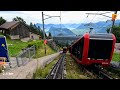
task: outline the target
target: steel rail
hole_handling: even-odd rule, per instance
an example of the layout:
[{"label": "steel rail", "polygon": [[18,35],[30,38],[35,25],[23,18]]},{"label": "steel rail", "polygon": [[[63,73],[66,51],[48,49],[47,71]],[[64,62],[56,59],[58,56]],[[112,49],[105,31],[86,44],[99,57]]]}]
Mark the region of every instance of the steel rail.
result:
[{"label": "steel rail", "polygon": [[65,67],[64,63],[65,59],[65,54],[63,54],[58,61],[54,66],[50,72],[47,76],[46,79],[64,79],[64,65]]}]

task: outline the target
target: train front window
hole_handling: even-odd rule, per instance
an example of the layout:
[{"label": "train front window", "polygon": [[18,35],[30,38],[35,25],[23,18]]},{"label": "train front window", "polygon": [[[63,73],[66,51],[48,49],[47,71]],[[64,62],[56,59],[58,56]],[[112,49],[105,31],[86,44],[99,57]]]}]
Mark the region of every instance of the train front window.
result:
[{"label": "train front window", "polygon": [[98,59],[98,60],[101,59],[105,60],[110,58],[111,53],[112,49],[113,40],[98,40],[90,39],[89,47],[88,58],[90,58],[94,60],[95,58],[95,60]]}]

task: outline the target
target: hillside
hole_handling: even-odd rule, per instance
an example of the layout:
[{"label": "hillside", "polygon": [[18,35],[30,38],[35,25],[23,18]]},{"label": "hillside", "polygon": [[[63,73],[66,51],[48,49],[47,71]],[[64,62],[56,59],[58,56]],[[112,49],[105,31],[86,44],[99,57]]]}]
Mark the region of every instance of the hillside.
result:
[{"label": "hillside", "polygon": [[[44,26],[46,33],[51,27],[60,28],[60,24],[45,24]],[[38,27],[39,25],[42,29],[43,25],[44,24],[37,23],[36,26]],[[62,23],[61,26],[62,28],[66,28],[65,27]]]},{"label": "hillside", "polygon": [[[107,33],[106,29],[107,31],[107,28],[110,28],[112,24],[112,22],[110,21],[107,22],[103,21],[99,21],[101,22],[94,23],[88,24],[90,23],[84,24],[83,23],[79,25],[76,29],[72,29],[71,31],[78,35],[81,35],[85,33],[86,32],[88,32],[90,27],[94,28],[93,29],[93,33]],[[115,23],[115,25],[120,25],[120,20],[116,20]]]},{"label": "hillside", "polygon": [[[77,23],[79,24],[73,23],[61,24],[62,29],[63,28],[66,28],[73,32],[74,34],[78,35],[85,34],[83,33],[88,32],[90,27],[93,27],[94,28],[93,32],[98,33],[107,33],[106,30],[107,28],[111,27],[112,23],[110,20],[109,21],[105,22],[107,21],[101,21],[94,23],[88,24],[90,23]],[[60,28],[60,24],[45,24],[45,31],[48,33],[51,28],[52,27],[56,28]],[[116,20],[115,23],[115,25],[120,25],[120,20]],[[53,36],[56,32],[58,34],[59,30],[58,29],[54,29],[54,30],[58,30],[58,31],[53,31],[55,32],[51,31],[53,34]],[[36,26],[40,26],[42,29],[42,24],[37,23]]]},{"label": "hillside", "polygon": [[[9,54],[10,57],[15,57],[20,54],[21,50],[22,52],[22,49],[24,49],[28,47],[29,44],[30,46],[30,43],[33,44],[37,43],[35,44],[39,45],[39,48],[36,48],[36,54],[35,58],[39,58],[40,57],[45,56],[44,51],[44,45],[43,40],[36,40],[28,42],[23,42],[19,40],[11,40],[7,38],[7,42],[8,46]],[[46,45],[47,52],[46,55],[49,55],[55,53],[55,49],[54,51],[49,45]]]},{"label": "hillside", "polygon": [[49,32],[53,35],[51,36],[56,36],[61,35],[59,36],[63,35],[61,36],[68,35],[75,35],[72,31],[66,28],[61,28],[63,29],[52,27],[51,27],[48,32]]}]

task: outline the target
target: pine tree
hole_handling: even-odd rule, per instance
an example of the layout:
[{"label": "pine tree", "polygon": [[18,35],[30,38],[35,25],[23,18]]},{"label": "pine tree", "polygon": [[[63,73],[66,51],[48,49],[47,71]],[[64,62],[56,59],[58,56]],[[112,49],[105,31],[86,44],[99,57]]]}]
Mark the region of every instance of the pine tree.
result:
[{"label": "pine tree", "polygon": [[13,18],[13,21],[18,21],[26,24],[26,20],[25,22],[24,19],[20,17],[16,16],[17,17]]},{"label": "pine tree", "polygon": [[6,21],[6,20],[1,17],[0,18],[0,25],[4,24]]},{"label": "pine tree", "polygon": [[51,33],[49,31],[49,37],[52,37]]}]

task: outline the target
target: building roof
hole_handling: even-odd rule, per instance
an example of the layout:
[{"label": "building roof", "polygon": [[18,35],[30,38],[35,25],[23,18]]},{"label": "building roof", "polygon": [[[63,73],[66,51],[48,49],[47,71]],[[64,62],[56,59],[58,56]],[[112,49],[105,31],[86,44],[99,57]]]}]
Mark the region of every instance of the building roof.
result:
[{"label": "building roof", "polygon": [[10,21],[12,22],[7,22],[1,25],[0,28],[1,29],[9,29],[18,23],[20,22],[18,21]]}]

